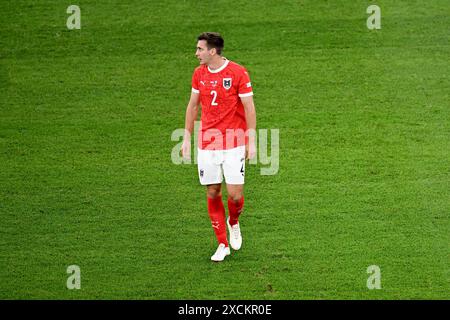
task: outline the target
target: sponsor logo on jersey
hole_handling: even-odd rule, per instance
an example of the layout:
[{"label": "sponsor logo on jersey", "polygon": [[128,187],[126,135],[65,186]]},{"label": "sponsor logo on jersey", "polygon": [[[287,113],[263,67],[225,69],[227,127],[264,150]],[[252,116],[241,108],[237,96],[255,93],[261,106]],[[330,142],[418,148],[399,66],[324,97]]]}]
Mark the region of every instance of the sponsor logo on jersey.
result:
[{"label": "sponsor logo on jersey", "polygon": [[223,87],[227,90],[231,88],[232,84],[232,78],[223,78]]}]

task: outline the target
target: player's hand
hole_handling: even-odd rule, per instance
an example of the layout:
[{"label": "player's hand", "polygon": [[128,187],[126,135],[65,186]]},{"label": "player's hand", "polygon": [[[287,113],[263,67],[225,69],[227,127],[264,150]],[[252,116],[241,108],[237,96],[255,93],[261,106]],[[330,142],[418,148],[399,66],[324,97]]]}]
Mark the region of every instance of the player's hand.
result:
[{"label": "player's hand", "polygon": [[182,157],[187,160],[190,160],[191,158],[191,144],[189,140],[184,140],[182,146],[181,150],[182,154]]},{"label": "player's hand", "polygon": [[246,146],[246,159],[248,160],[252,160],[256,155],[256,145],[253,141],[253,143],[248,143]]}]

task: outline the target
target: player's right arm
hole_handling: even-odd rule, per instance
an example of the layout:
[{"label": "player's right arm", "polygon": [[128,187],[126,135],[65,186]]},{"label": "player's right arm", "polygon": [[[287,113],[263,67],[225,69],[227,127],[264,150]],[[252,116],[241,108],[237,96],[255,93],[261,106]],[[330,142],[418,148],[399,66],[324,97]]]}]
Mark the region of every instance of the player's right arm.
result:
[{"label": "player's right arm", "polygon": [[186,159],[190,159],[191,143],[191,135],[193,131],[194,127],[194,123],[198,115],[199,99],[200,94],[193,90],[188,104],[186,109],[185,124],[185,132],[182,147],[182,156]]}]

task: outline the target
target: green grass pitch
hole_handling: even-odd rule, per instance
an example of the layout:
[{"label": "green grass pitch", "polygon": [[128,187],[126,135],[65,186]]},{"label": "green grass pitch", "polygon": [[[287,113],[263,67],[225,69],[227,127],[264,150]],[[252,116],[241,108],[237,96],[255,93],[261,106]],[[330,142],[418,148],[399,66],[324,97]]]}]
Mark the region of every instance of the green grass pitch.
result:
[{"label": "green grass pitch", "polygon": [[[202,1],[1,1],[0,18],[0,299],[448,299],[450,286],[450,94],[450,4],[448,0],[413,1]],[[194,56],[197,35],[204,31],[220,31],[225,39],[224,56],[247,67],[252,80],[259,129],[280,129],[280,168],[275,176],[260,176],[261,164],[247,166],[245,211],[241,218],[244,246],[218,265],[208,260],[217,247],[206,209],[206,194],[199,184],[195,165],[173,165],[169,154],[176,143],[170,140],[172,131],[183,126],[192,72],[198,63]],[[373,3],[381,7],[381,30],[368,30],[366,8]],[[81,30],[68,30],[66,8],[73,3],[81,8]],[[81,290],[68,290],[66,285],[68,265],[81,266]],[[380,266],[382,289],[368,290],[369,265]]]}]

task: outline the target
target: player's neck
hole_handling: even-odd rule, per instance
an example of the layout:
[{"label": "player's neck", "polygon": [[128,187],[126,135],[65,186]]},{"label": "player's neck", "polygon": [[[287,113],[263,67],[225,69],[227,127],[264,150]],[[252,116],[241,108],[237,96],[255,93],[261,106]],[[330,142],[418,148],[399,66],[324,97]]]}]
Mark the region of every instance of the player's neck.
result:
[{"label": "player's neck", "polygon": [[215,60],[208,64],[209,69],[211,70],[215,70],[220,68],[225,64],[227,59],[221,56],[218,56]]}]

